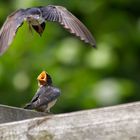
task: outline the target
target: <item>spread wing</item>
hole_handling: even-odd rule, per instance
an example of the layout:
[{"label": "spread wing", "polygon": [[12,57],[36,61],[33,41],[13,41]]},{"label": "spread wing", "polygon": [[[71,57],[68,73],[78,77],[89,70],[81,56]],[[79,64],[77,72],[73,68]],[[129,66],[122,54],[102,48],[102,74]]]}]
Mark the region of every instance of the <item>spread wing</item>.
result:
[{"label": "spread wing", "polygon": [[36,94],[35,97],[34,96],[31,102],[32,103],[30,103],[24,108],[27,109],[34,109],[39,107],[43,105],[46,105],[57,98],[59,95],[60,97],[60,90],[56,88],[52,87],[48,87],[50,88],[47,88],[45,92],[43,91],[44,92],[40,94]]},{"label": "spread wing", "polygon": [[7,50],[9,46],[12,42],[18,29],[22,24],[25,17],[24,12],[24,11],[25,10],[21,9],[16,11],[15,12],[8,16],[0,31],[0,55],[1,55]]},{"label": "spread wing", "polygon": [[56,6],[50,5],[46,7],[41,7],[40,10],[41,8],[43,18],[45,18],[45,20],[58,22],[59,23],[66,29],[71,33],[78,37],[86,43],[88,43],[93,46],[95,47],[96,45],[96,43],[92,35],[82,22],[73,15],[65,8],[61,6]]}]

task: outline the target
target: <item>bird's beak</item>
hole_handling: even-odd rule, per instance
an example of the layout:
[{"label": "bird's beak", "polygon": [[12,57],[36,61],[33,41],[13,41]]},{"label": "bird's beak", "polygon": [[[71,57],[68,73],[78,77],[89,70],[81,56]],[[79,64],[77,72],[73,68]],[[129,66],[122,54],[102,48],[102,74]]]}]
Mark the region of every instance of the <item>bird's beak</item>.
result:
[{"label": "bird's beak", "polygon": [[43,73],[42,71],[40,75],[39,73],[39,77],[38,75],[37,79],[39,83],[39,85],[46,85],[47,83],[47,74],[44,70]]}]

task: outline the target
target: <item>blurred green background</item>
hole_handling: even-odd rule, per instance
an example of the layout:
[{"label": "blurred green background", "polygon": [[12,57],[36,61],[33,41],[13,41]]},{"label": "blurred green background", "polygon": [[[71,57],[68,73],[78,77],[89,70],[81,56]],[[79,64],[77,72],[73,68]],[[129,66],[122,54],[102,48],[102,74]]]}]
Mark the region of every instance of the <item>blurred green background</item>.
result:
[{"label": "blurred green background", "polygon": [[26,22],[19,30],[11,46],[2,57],[0,55],[0,104],[4,104],[13,106],[22,107],[28,102],[29,102],[36,91],[38,87],[36,77],[45,69],[52,77],[54,85],[55,86],[60,88],[62,93],[56,105],[53,107],[52,112],[57,113],[69,112],[79,110],[95,108],[131,102],[140,100],[140,1],[138,0],[91,0],[37,0],[0,0],[0,27],[1,27],[7,16],[12,12],[20,8],[24,8],[51,4],[64,6],[80,19],[88,28],[95,37],[97,44],[97,50],[87,45],[75,38],[56,23],[47,23],[45,31],[41,37],[35,32],[31,33]]}]

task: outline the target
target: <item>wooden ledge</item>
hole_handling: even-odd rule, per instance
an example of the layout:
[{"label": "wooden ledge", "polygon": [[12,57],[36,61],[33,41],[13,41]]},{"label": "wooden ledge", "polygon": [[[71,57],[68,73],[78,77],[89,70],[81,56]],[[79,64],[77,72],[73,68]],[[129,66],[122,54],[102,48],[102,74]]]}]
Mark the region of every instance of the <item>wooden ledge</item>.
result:
[{"label": "wooden ledge", "polygon": [[63,114],[57,115],[53,115],[36,118],[15,122],[8,123],[4,124],[0,124],[0,140],[6,140],[4,139],[11,140],[46,140],[140,140],[140,102],[137,102],[133,103],[127,104],[97,109],[81,111],[77,112]]}]

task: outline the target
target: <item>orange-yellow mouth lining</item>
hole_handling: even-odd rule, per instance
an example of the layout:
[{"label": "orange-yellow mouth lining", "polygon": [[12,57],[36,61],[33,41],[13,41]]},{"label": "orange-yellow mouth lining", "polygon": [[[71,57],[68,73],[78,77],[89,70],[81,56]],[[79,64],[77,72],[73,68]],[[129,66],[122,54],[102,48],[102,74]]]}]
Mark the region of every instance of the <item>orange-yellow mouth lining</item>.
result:
[{"label": "orange-yellow mouth lining", "polygon": [[38,75],[37,79],[40,83],[41,84],[48,82],[47,81],[47,75],[45,71],[43,71],[43,73],[42,71],[40,75],[39,73],[39,77]]}]

